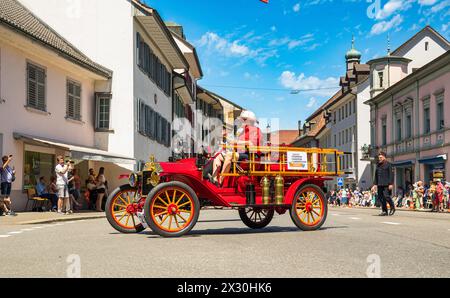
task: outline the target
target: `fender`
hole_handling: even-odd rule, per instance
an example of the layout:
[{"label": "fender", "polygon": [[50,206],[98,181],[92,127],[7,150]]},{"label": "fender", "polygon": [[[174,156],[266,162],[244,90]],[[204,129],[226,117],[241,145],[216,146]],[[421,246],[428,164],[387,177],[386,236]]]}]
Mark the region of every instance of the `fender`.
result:
[{"label": "fender", "polygon": [[291,185],[285,194],[285,203],[288,204],[292,204],[292,202],[296,193],[303,185],[308,184],[313,184],[323,188],[324,182],[327,179],[319,178],[303,178],[296,181],[296,182]]}]

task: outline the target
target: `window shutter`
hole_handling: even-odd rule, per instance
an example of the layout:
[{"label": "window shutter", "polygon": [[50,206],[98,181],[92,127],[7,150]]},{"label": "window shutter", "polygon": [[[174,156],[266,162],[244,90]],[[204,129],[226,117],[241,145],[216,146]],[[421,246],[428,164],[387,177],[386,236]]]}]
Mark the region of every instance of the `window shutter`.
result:
[{"label": "window shutter", "polygon": [[36,74],[36,70],[33,65],[28,64],[28,100],[27,104],[32,107],[37,107],[37,93]]},{"label": "window shutter", "polygon": [[37,108],[43,110],[45,110],[45,84],[46,78],[45,71],[42,69],[37,68],[37,83],[38,87],[37,88],[38,92],[37,101]]}]

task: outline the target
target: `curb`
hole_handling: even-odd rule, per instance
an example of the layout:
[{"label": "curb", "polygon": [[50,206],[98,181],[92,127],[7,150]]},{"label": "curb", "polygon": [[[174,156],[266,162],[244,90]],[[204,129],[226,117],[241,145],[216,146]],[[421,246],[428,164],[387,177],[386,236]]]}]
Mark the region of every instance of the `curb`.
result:
[{"label": "curb", "polygon": [[106,218],[106,215],[88,216],[84,216],[70,217],[70,215],[68,215],[60,218],[49,219],[35,220],[33,220],[24,222],[20,222],[16,224],[19,225],[23,225],[40,224],[44,224],[58,222],[72,221],[76,221],[94,219]]}]

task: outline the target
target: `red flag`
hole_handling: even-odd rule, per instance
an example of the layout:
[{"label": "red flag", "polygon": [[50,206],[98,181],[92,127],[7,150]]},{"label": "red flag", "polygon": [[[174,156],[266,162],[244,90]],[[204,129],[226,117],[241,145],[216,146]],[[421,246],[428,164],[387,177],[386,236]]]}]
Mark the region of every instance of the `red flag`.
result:
[{"label": "red flag", "polygon": [[269,0],[260,0],[260,1],[265,3],[268,4],[269,2]]}]

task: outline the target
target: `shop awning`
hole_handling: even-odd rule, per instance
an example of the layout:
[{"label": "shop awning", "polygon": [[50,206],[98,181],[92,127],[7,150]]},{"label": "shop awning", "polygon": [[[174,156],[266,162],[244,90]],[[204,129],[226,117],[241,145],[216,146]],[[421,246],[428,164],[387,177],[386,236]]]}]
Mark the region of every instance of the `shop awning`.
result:
[{"label": "shop awning", "polygon": [[404,161],[399,161],[393,162],[391,163],[393,167],[404,167],[414,165],[414,161],[410,160],[406,160]]},{"label": "shop awning", "polygon": [[77,160],[82,160],[97,161],[113,163],[126,164],[135,164],[136,160],[133,158],[93,148],[69,144],[63,142],[51,140],[45,138],[37,137],[19,133],[13,133],[13,137],[17,140],[21,140],[29,144],[57,148],[70,152],[71,158]]},{"label": "shop awning", "polygon": [[444,163],[447,159],[447,155],[445,154],[443,155],[435,156],[431,157],[427,157],[419,159],[419,163],[424,164],[429,164]]}]

